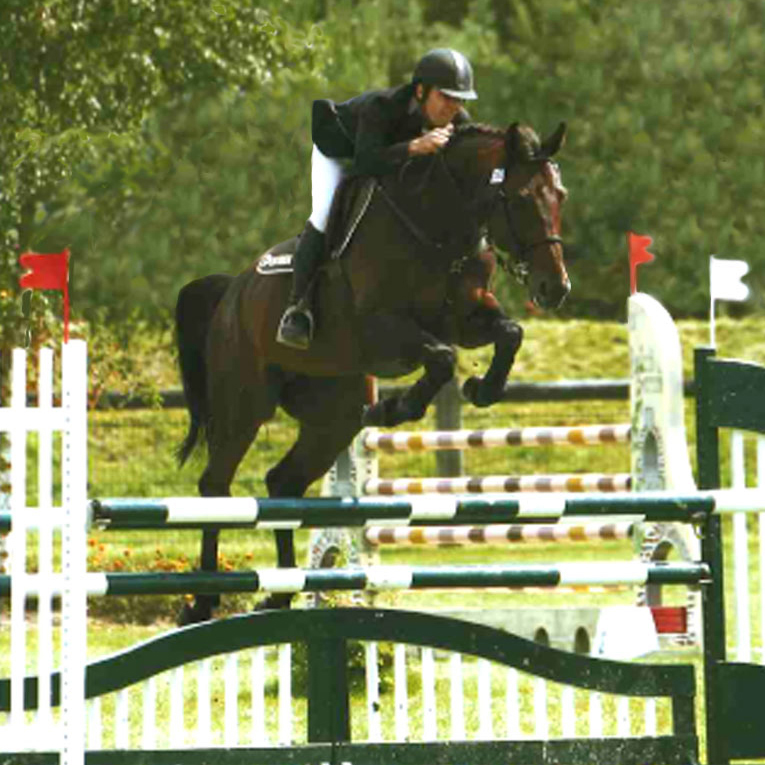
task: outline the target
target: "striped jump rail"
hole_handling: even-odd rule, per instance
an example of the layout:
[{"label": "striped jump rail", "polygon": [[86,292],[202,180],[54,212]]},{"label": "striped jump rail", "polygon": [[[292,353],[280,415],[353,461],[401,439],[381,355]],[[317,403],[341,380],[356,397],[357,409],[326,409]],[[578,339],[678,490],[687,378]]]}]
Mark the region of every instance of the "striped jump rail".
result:
[{"label": "striped jump rail", "polygon": [[639,521],[693,522],[711,514],[745,513],[765,510],[765,488],[739,488],[681,493],[666,491],[600,493],[535,493],[512,495],[429,495],[394,497],[250,498],[168,498],[164,499],[124,498],[94,500],[89,503],[90,523],[97,527],[110,529],[245,528],[266,529],[344,527],[360,527],[370,525],[471,525],[522,522],[535,523],[556,523],[565,518],[593,516],[622,516]]},{"label": "striped jump rail", "polygon": [[364,533],[366,542],[372,546],[395,545],[477,545],[540,542],[582,542],[596,540],[623,540],[633,538],[635,522],[576,524],[569,523],[532,525],[516,524],[492,524],[484,526],[376,527],[367,528]]},{"label": "striped jump rail", "polygon": [[518,428],[446,431],[396,432],[390,433],[368,430],[362,435],[362,444],[367,450],[386,452],[443,450],[450,449],[457,450],[513,446],[586,445],[630,443],[631,424],[621,424]]},{"label": "striped jump rail", "polygon": [[[709,567],[702,563],[650,563],[613,561],[590,563],[566,563],[550,565],[503,564],[427,566],[388,565],[332,569],[265,569],[243,572],[133,573],[87,573],[85,578],[87,594],[94,596],[181,594],[215,594],[237,592],[286,593],[339,591],[415,590],[441,588],[546,588],[599,585],[698,584],[709,579]],[[29,598],[42,591],[53,596],[62,593],[63,575],[42,577],[36,574],[26,575],[22,588]],[[0,578],[0,596],[11,596],[11,577],[3,574]]]},{"label": "striped jump rail", "polygon": [[518,476],[500,476],[429,478],[421,479],[415,478],[369,479],[363,483],[363,494],[389,496],[396,495],[442,493],[446,494],[507,492],[507,493],[530,492],[609,492],[626,491],[631,488],[631,477],[630,473],[609,474],[587,473],[585,474],[561,474]]}]

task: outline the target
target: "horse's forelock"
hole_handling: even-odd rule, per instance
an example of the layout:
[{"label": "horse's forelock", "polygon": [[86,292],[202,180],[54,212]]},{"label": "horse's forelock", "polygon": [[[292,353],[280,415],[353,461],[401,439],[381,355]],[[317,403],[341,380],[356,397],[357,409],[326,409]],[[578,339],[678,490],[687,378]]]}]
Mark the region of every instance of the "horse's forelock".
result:
[{"label": "horse's forelock", "polygon": [[509,161],[530,161],[541,158],[541,142],[536,132],[530,126],[522,124],[515,124],[507,131],[505,139],[507,156]]}]

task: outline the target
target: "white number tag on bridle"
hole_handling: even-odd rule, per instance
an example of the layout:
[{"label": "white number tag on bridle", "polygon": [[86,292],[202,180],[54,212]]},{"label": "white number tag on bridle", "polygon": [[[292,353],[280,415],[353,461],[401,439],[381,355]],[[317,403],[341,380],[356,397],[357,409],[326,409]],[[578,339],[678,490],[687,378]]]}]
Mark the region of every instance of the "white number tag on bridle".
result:
[{"label": "white number tag on bridle", "polygon": [[494,168],[490,180],[490,185],[502,184],[505,179],[505,168]]}]

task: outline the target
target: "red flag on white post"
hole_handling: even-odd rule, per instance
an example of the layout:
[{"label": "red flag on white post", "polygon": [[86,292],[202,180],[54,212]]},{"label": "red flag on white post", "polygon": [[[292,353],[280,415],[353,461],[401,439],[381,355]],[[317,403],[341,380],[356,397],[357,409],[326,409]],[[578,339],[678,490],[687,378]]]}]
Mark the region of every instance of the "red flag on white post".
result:
[{"label": "red flag on white post", "polygon": [[627,234],[629,253],[630,277],[630,294],[634,294],[637,290],[637,268],[640,264],[653,262],[655,258],[654,254],[647,250],[652,244],[653,239],[649,236],[639,235],[629,230]]},{"label": "red flag on white post", "polygon": [[20,277],[19,284],[22,289],[49,289],[62,291],[63,295],[64,327],[64,342],[68,342],[69,336],[69,259],[70,255],[68,247],[60,253],[46,254],[27,252],[22,254],[19,259],[20,265],[29,271]]}]

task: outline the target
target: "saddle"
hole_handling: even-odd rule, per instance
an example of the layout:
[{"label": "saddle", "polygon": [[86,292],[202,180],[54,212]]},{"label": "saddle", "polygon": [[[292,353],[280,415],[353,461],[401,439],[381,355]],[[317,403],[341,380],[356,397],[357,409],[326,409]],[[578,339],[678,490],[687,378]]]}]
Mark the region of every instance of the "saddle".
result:
[{"label": "saddle", "polygon": [[[342,181],[335,192],[326,234],[326,250],[330,260],[338,260],[347,248],[372,199],[376,184],[376,179],[364,176],[349,176]],[[256,271],[260,274],[266,275],[292,273],[292,261],[299,239],[299,235],[273,246],[256,261]]]}]

